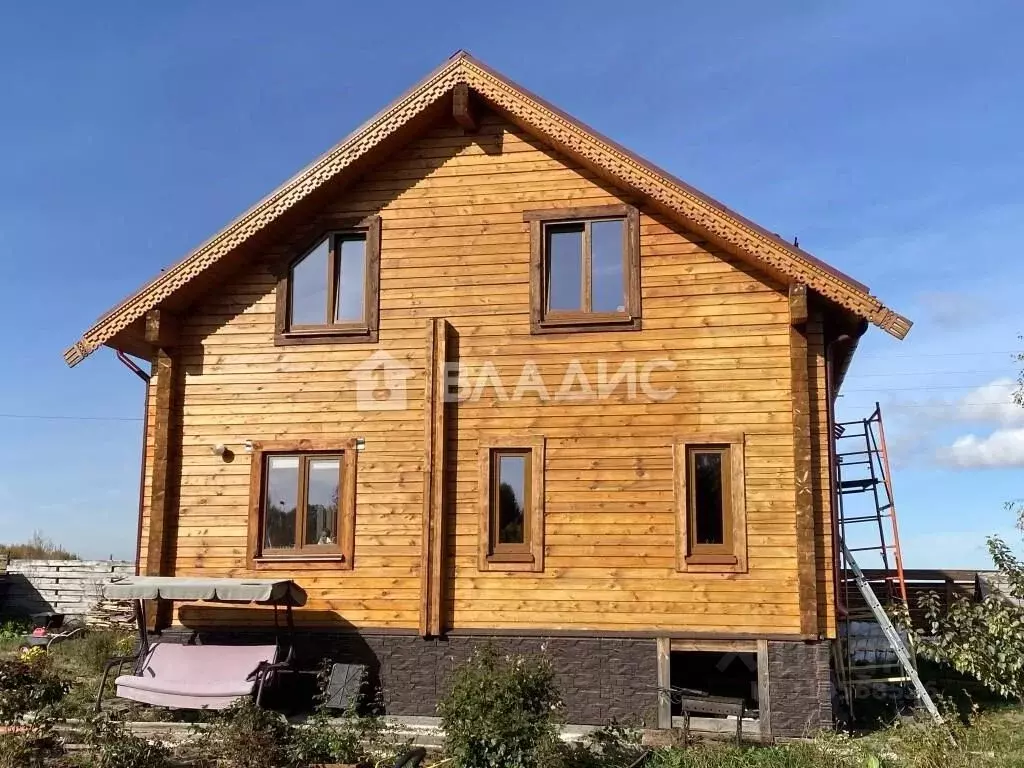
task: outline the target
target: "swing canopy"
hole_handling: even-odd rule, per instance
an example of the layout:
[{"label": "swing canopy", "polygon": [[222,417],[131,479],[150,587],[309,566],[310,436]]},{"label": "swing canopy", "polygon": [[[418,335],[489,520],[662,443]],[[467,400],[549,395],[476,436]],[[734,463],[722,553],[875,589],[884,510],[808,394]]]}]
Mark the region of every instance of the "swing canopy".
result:
[{"label": "swing canopy", "polygon": [[103,596],[108,599],[200,601],[270,604],[299,607],[306,603],[306,592],[293,581],[284,579],[256,579],[133,576],[115,580],[103,586]]}]

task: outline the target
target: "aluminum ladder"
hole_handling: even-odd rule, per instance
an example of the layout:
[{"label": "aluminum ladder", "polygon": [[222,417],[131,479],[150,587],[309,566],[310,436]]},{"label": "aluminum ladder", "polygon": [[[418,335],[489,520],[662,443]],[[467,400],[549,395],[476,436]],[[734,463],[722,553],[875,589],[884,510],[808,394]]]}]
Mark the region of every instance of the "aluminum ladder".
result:
[{"label": "aluminum ladder", "polygon": [[906,646],[874,592],[844,541],[842,547],[845,558],[852,570],[856,584],[898,658],[919,699],[936,723],[940,725],[944,725],[944,720],[920,679],[912,658]]}]

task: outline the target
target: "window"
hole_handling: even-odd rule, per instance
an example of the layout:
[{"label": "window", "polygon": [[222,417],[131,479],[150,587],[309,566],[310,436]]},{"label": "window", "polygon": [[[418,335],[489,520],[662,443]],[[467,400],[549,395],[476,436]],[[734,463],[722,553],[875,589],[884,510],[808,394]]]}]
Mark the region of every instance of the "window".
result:
[{"label": "window", "polygon": [[640,329],[639,215],[636,208],[623,205],[524,212],[524,220],[529,221],[531,236],[531,325],[534,333],[560,332],[580,330]]},{"label": "window", "polygon": [[376,341],[378,328],[379,243],[380,237],[379,217],[371,217],[353,228],[326,234],[290,264],[278,284],[276,340],[278,344],[309,343],[322,343],[326,341]]},{"label": "window", "polygon": [[693,435],[677,441],[674,447],[675,490],[677,511],[677,570],[713,570],[746,571],[746,533],[744,475],[744,435]]},{"label": "window", "polygon": [[345,567],[351,568],[354,536],[355,482],[355,441],[325,444],[306,441],[284,443],[255,443],[252,454],[250,516],[250,556],[253,563],[282,559],[329,559],[342,561]]},{"label": "window", "polygon": [[526,437],[519,439],[480,442],[480,570],[543,571],[544,438]]}]

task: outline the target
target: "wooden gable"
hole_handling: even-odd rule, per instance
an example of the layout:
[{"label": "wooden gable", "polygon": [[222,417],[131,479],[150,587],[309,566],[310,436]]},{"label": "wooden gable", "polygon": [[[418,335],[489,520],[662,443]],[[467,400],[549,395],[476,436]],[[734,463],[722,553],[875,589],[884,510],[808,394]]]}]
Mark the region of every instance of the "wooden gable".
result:
[{"label": "wooden gable", "polygon": [[655,209],[785,285],[803,285],[839,307],[902,339],[910,329],[910,321],[882,304],[867,287],[763,229],[568,116],[461,51],[422,82],[203,245],[100,318],[63,356],[72,367],[103,345],[138,354],[147,354],[144,316],[154,308],[178,309],[202,294],[207,287],[246,262],[247,257],[352,181],[434,123],[440,114],[451,114],[465,130],[476,129],[475,103],[486,105],[526,132]]}]

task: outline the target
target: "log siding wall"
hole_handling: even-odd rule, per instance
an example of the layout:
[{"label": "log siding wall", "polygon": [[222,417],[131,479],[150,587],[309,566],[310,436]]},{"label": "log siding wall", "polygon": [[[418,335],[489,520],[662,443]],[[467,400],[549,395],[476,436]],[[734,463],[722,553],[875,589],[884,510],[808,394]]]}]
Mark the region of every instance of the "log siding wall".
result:
[{"label": "log siding wall", "polygon": [[[666,402],[627,398],[623,387],[604,402],[540,402],[532,392],[519,401],[499,402],[492,394],[452,407],[446,442],[448,508],[443,625],[461,630],[499,628],[799,635],[800,627],[796,541],[789,311],[786,289],[676,226],[491,114],[473,136],[443,125],[427,133],[344,192],[320,216],[184,314],[181,329],[180,500],[174,570],[177,575],[292,575],[312,598],[298,619],[327,625],[416,630],[420,611],[424,456],[425,327],[431,317],[451,323],[453,354],[472,378],[489,361],[512,391],[525,361],[534,361],[549,391],[556,392],[568,366],[576,360],[593,384],[603,359],[612,373],[625,361],[671,360],[675,370],[655,369],[652,384],[676,391]],[[530,240],[524,210],[623,203],[640,205],[642,331],[530,335]],[[249,461],[244,440],[353,438],[367,441],[359,457],[354,569],[340,572],[328,563],[279,564],[251,571],[246,568]],[[274,347],[275,285],[280,263],[332,222],[379,214],[382,219],[379,343]],[[675,570],[672,443],[682,435],[719,431],[746,434],[747,573],[679,573]],[[545,559],[542,573],[481,572],[477,566],[477,441],[511,434],[541,434],[547,439]],[[351,370],[379,349],[407,368],[405,409],[361,411]],[[819,433],[812,441],[821,460],[815,499],[819,631],[834,635],[826,443]],[[808,331],[812,429],[824,430],[824,371],[821,323]],[[220,612],[224,622],[250,619],[255,613]],[[219,442],[235,453],[229,462],[210,451]],[[144,510],[142,552],[145,557],[149,514]],[[155,385],[151,389],[149,421],[152,429]]]}]

